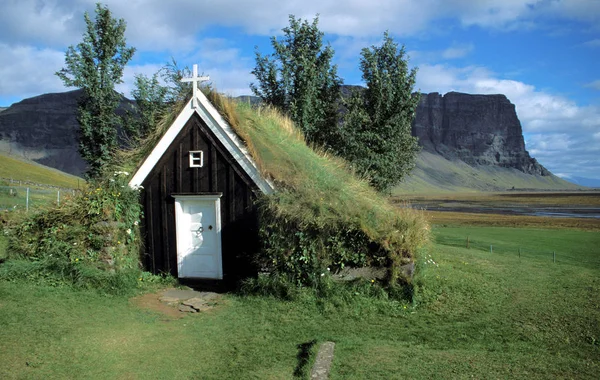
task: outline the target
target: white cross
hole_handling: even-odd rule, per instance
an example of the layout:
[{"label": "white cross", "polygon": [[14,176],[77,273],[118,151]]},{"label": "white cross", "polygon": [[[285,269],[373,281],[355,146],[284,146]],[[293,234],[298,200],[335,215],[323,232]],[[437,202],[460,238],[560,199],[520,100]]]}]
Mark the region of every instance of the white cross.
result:
[{"label": "white cross", "polygon": [[203,76],[199,77],[198,74],[198,65],[194,63],[193,68],[192,78],[182,78],[181,81],[184,82],[192,82],[193,88],[192,108],[196,108],[197,106],[197,99],[198,83],[209,80],[211,79],[207,76]]}]

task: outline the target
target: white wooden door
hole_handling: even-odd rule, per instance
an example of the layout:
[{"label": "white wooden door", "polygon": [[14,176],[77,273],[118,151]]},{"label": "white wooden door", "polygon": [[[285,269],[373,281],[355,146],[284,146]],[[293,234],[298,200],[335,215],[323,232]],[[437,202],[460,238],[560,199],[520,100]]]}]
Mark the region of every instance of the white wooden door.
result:
[{"label": "white wooden door", "polygon": [[220,222],[220,198],[216,196],[181,196],[176,198],[176,220],[177,242],[178,278],[197,278],[222,279],[221,227]]}]

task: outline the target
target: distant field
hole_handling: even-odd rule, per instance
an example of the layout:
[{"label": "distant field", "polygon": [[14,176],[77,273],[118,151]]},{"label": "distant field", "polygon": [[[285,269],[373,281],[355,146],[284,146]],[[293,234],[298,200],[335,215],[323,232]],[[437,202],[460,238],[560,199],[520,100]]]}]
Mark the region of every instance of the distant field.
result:
[{"label": "distant field", "polygon": [[467,193],[463,192],[449,193],[432,193],[425,195],[411,194],[399,195],[393,198],[399,200],[407,200],[413,203],[427,202],[451,202],[456,201],[482,205],[503,206],[514,204],[537,205],[563,205],[600,206],[600,191],[581,191],[545,192],[541,191],[537,192],[514,192],[473,192]]},{"label": "distant field", "polygon": [[42,184],[74,189],[83,186],[84,181],[80,178],[36,163],[5,155],[0,153],[0,177],[16,180],[27,181]]},{"label": "distant field", "polygon": [[545,177],[529,175],[515,169],[487,166],[471,166],[461,161],[450,161],[440,156],[427,152],[421,152],[418,157],[415,169],[411,173],[409,177],[392,191],[393,195],[406,194],[426,194],[446,192],[505,191],[512,189],[557,190],[573,190],[580,189],[583,187],[568,182],[555,176],[549,176]]},{"label": "distant field", "polygon": [[[575,192],[520,192],[486,193],[482,192],[472,193],[448,193],[420,195],[412,194],[406,194],[391,198],[403,208],[405,201],[413,207],[424,208],[431,223],[435,225],[463,225],[506,227],[526,227],[559,229],[564,228],[600,231],[600,218],[549,217],[522,215],[509,215],[512,210],[538,210],[549,207],[559,210],[596,209],[600,208],[600,192],[586,191]],[[445,209],[452,210],[458,207],[464,211],[439,211]],[[494,211],[482,212],[490,209]]]},{"label": "distant field", "polygon": [[426,214],[431,224],[443,226],[474,226],[497,227],[539,228],[554,229],[579,229],[589,231],[600,231],[600,220],[597,219],[545,217],[490,214],[468,213],[441,211],[426,211]]},{"label": "distant field", "polygon": [[435,242],[443,246],[450,246],[462,248],[466,248],[468,244],[470,250],[477,250],[487,253],[504,255],[517,259],[521,253],[521,260],[537,260],[541,263],[551,263],[555,260],[559,263],[581,266],[600,270],[600,234],[594,231],[562,230],[551,230],[545,229],[493,227],[457,226],[455,227],[439,227],[435,229]]}]

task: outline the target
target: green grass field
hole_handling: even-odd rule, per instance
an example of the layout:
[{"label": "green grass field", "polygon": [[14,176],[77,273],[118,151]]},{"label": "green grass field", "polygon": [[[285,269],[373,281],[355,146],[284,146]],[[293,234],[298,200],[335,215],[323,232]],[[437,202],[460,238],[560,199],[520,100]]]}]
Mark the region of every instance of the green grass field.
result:
[{"label": "green grass field", "polygon": [[78,189],[78,186],[84,186],[84,180],[80,178],[34,162],[17,158],[0,153],[0,178],[5,178],[12,179],[16,181],[27,181],[42,184],[55,186],[72,189]]},{"label": "green grass field", "polygon": [[[29,207],[32,208],[62,199],[73,192],[65,189],[77,189],[85,187],[85,181],[78,177],[36,163],[5,155],[0,153],[0,178],[7,178],[4,180],[0,179],[0,210],[9,209],[19,209],[24,210],[26,207],[27,188],[29,188]],[[53,186],[64,188],[61,190],[54,188],[34,185],[30,183]],[[29,182],[19,185],[18,181]]]},{"label": "green grass field", "polygon": [[[30,283],[26,281],[0,282],[0,378],[184,378],[291,378],[300,363],[298,344],[331,340],[337,343],[331,378],[532,378],[596,378],[600,370],[600,268],[585,262],[600,261],[600,237],[596,232],[474,227],[441,227],[434,230],[434,242],[420,257],[415,305],[350,296],[350,301],[333,300],[284,302],[270,298],[227,296],[225,304],[210,312],[178,319],[140,308],[125,298],[101,296],[97,293]],[[551,255],[518,257],[514,248],[528,245],[544,252],[557,251],[572,258],[553,263]],[[504,252],[462,247],[463,238],[468,234],[475,241],[507,248]]]}]

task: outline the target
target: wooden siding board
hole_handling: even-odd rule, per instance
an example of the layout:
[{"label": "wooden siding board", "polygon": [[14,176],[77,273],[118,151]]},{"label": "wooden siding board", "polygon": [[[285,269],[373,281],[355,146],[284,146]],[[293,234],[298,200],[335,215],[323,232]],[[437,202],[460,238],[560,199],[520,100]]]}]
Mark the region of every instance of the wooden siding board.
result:
[{"label": "wooden siding board", "polygon": [[[186,187],[182,191],[190,192],[194,192],[194,179],[193,175],[190,175],[189,159],[187,155],[189,151],[192,147],[192,142],[191,138],[187,138],[185,142],[184,158],[181,163],[182,167],[183,174],[186,178]],[[189,131],[189,126],[185,127],[183,132]]]},{"label": "wooden siding board", "polygon": [[246,191],[247,187],[243,181],[239,176],[235,176],[234,185],[234,193],[233,198],[235,219],[236,218],[243,216],[246,211],[245,205]]},{"label": "wooden siding board", "polygon": [[195,168],[199,176],[200,181],[199,192],[211,192],[211,176],[210,169],[211,165],[210,163],[211,157],[209,148],[211,145],[207,138],[205,137],[205,133],[202,132],[199,121],[197,121],[194,128],[198,129],[198,134],[199,136],[197,148],[194,150],[202,150],[204,153],[204,160],[202,168]]},{"label": "wooden siding board", "polygon": [[162,256],[163,252],[162,244],[160,243],[162,239],[162,232],[160,228],[161,220],[161,206],[158,176],[155,176],[154,181],[150,182],[146,188],[149,189],[152,196],[150,209],[149,213],[151,217],[152,230],[149,231],[153,247],[152,255],[155,267],[156,274],[164,271],[164,261]]},{"label": "wooden siding board", "polygon": [[235,188],[235,173],[231,166],[227,166],[227,176],[228,180],[227,187],[227,200],[229,207],[229,220],[231,221],[235,220],[235,192],[234,194]]},{"label": "wooden siding board", "polygon": [[[190,149],[188,150],[194,150],[199,144],[198,139],[199,141],[199,132],[198,128],[193,127],[195,123],[192,121],[188,128],[191,128],[191,132],[192,136],[191,140]],[[188,167],[188,171],[190,175],[193,179],[193,184],[192,191],[196,194],[199,190],[199,175],[198,170]],[[188,165],[189,167],[189,162]]]},{"label": "wooden siding board", "polygon": [[182,192],[182,187],[183,183],[182,179],[183,175],[182,163],[183,159],[183,144],[181,139],[177,145],[178,149],[178,152],[175,165],[177,172],[177,185],[175,191],[178,192]]},{"label": "wooden siding board", "polygon": [[252,180],[252,179],[247,176],[235,161],[233,158],[216,138],[213,137],[210,131],[204,124],[201,120],[198,120],[200,124],[202,132],[207,139],[210,145],[216,149],[218,153],[236,173],[239,177],[243,179],[247,186],[254,190],[258,192],[259,190]]},{"label": "wooden siding board", "polygon": [[211,182],[210,191],[216,191],[217,187],[217,150],[214,144],[209,144],[210,148],[210,162],[211,178]]},{"label": "wooden siding board", "polygon": [[156,265],[154,253],[155,252],[154,245],[155,247],[154,241],[153,226],[152,198],[152,191],[151,187],[144,190],[144,223],[141,224],[144,226],[144,232],[143,236],[145,236],[147,243],[145,255],[145,261],[148,268],[150,268],[153,273],[156,273]]},{"label": "wooden siding board", "polygon": [[166,264],[164,268],[166,272],[171,272],[171,264],[168,259],[169,257],[169,246],[168,242],[169,238],[168,233],[169,233],[167,223],[167,204],[166,199],[168,195],[166,185],[166,180],[164,167],[159,176],[159,186],[161,217],[160,223],[162,252],[161,259]]}]

